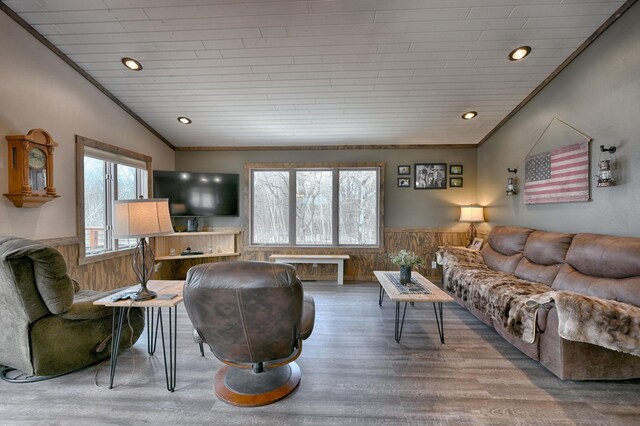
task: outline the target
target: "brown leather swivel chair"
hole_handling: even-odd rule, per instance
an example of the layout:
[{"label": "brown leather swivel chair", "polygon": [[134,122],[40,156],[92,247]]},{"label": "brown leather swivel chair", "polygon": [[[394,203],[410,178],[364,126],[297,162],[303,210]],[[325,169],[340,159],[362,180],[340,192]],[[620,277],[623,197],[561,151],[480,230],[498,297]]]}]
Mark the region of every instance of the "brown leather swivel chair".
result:
[{"label": "brown leather swivel chair", "polygon": [[198,265],[188,271],[184,289],[184,301],[187,312],[197,333],[217,358],[226,364],[215,376],[214,386],[217,397],[230,404],[242,406],[257,406],[269,404],[285,397],[296,389],[300,381],[300,369],[294,361],[301,353],[303,340],[311,335],[315,318],[315,305],[312,297],[305,293],[292,265],[263,262],[237,261]]}]

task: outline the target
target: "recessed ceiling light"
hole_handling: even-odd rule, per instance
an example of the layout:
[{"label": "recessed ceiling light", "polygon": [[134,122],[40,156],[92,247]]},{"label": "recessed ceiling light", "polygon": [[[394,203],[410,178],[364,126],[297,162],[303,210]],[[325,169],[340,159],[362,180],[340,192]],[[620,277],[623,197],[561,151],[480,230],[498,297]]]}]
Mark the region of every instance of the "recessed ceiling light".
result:
[{"label": "recessed ceiling light", "polygon": [[124,57],[121,61],[125,66],[131,70],[135,71],[139,71],[143,68],[140,62],[132,58],[128,57]]},{"label": "recessed ceiling light", "polygon": [[508,56],[509,59],[513,61],[518,61],[523,59],[527,56],[528,56],[531,51],[531,47],[527,46],[522,46],[513,50]]},{"label": "recessed ceiling light", "polygon": [[470,120],[476,117],[479,114],[475,111],[467,111],[469,112],[465,112],[462,116],[462,118],[466,120]]},{"label": "recessed ceiling light", "polygon": [[192,120],[187,117],[182,116],[177,118],[178,121],[183,124],[191,124],[192,122]]}]

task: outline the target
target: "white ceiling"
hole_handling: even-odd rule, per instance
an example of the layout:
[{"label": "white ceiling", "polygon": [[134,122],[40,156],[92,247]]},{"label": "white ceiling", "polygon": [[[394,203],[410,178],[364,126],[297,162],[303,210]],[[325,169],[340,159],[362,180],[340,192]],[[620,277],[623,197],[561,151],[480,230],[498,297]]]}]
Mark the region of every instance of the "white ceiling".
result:
[{"label": "white ceiling", "polygon": [[[563,0],[323,0],[312,1],[176,0],[4,0],[6,4],[176,147],[389,144],[476,144],[625,2],[619,1]],[[533,47],[531,55],[521,62],[508,61],[507,54],[520,44]],[[127,71],[120,62],[125,55],[140,60],[145,68],[139,72]],[[463,121],[460,114],[471,109],[480,112],[475,120]],[[177,116],[190,116],[192,125],[178,124]]]}]

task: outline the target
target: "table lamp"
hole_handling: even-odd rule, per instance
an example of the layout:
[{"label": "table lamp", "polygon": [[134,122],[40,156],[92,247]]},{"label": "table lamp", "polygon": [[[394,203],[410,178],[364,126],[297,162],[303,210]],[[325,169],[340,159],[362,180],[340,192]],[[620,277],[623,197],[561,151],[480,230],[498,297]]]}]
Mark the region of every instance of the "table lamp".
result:
[{"label": "table lamp", "polygon": [[140,289],[129,297],[133,300],[138,301],[153,299],[157,294],[146,287],[153,271],[154,263],[154,253],[145,238],[173,233],[173,229],[168,206],[168,199],[132,199],[115,201],[114,220],[114,237],[119,238],[138,238],[139,240],[132,254],[133,269],[141,285]]},{"label": "table lamp", "polygon": [[460,217],[459,222],[470,222],[469,227],[467,231],[470,245],[476,237],[477,231],[474,223],[484,222],[483,210],[483,206],[477,206],[472,205],[468,206],[461,206]]}]

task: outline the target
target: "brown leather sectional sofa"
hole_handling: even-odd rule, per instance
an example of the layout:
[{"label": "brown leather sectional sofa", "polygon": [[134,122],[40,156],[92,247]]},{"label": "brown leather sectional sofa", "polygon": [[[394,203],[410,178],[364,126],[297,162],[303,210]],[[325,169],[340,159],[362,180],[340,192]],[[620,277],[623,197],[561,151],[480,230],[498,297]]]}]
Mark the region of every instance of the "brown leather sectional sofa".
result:
[{"label": "brown leather sectional sofa", "polygon": [[[640,378],[640,333],[640,238],[619,237],[593,234],[568,234],[513,227],[495,226],[481,252],[457,248],[444,248],[443,282],[445,289],[462,305],[528,356],[538,361],[562,380],[603,380]],[[566,305],[579,315],[575,322],[579,329],[584,324],[586,337],[567,339],[560,336],[568,332],[558,318],[568,318]],[[570,302],[563,305],[556,302],[562,298]]]}]

